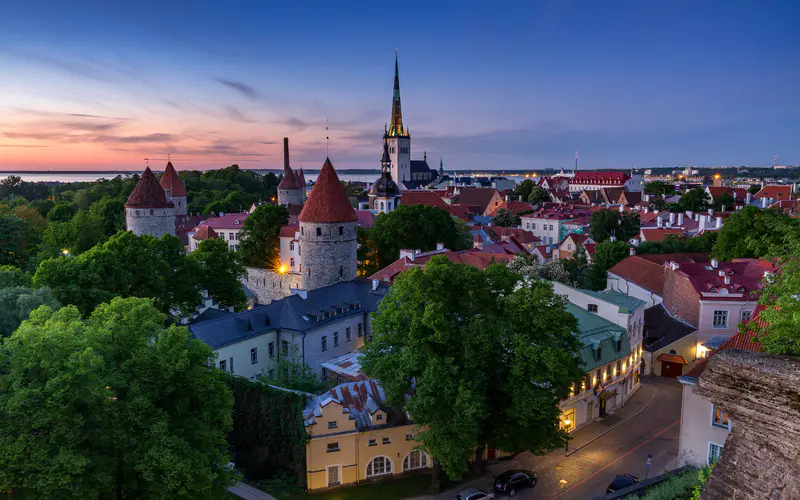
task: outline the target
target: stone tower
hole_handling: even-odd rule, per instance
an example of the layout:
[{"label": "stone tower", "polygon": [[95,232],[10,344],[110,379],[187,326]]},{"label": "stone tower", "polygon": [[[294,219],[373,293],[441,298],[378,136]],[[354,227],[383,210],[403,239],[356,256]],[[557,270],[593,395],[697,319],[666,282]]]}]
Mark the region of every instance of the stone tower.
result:
[{"label": "stone tower", "polygon": [[371,210],[376,210],[380,213],[388,213],[394,210],[399,205],[401,193],[399,188],[392,178],[391,171],[391,160],[389,152],[388,139],[384,140],[384,149],[381,161],[381,175],[370,188],[368,195]]},{"label": "stone tower", "polygon": [[284,138],[284,172],[283,177],[278,187],[278,205],[284,205],[295,204],[302,205],[304,201],[304,187],[299,184],[300,180],[298,174],[291,169],[289,162],[289,153],[288,138]]},{"label": "stone tower", "polygon": [[126,218],[126,229],[138,235],[148,234],[158,238],[165,234],[176,235],[176,219],[175,208],[172,202],[168,200],[164,190],[161,186],[149,167],[147,167],[125,204]]},{"label": "stone tower", "polygon": [[405,187],[403,183],[411,180],[411,154],[410,137],[407,130],[403,126],[400,95],[398,61],[396,56],[392,110],[390,124],[385,134],[385,138],[388,143],[391,162],[391,173],[392,177],[402,189]]},{"label": "stone tower", "polygon": [[327,158],[298,218],[300,228],[299,247],[301,262],[301,289],[312,290],[344,281],[351,281],[357,277],[357,216],[329,159]]},{"label": "stone tower", "polygon": [[172,202],[177,216],[183,216],[187,214],[187,192],[184,184],[178,175],[170,161],[168,161],[165,171],[159,182],[165,193],[167,200]]}]

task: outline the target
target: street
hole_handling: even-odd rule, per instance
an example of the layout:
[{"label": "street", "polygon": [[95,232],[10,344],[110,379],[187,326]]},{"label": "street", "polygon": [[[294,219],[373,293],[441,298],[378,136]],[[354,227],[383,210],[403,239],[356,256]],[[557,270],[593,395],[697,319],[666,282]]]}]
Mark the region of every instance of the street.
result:
[{"label": "street", "polygon": [[[608,484],[619,474],[632,474],[642,479],[661,474],[667,467],[674,468],[678,453],[681,405],[681,384],[675,380],[656,377],[642,377],[642,387],[616,413],[573,432],[568,454],[563,449],[538,457],[526,452],[510,460],[502,460],[488,465],[486,476],[469,481],[442,493],[418,498],[422,500],[453,499],[458,491],[466,487],[476,487],[491,492],[493,478],[501,472],[510,469],[524,469],[534,471],[539,479],[537,486],[532,489],[519,491],[514,498],[524,500],[543,499],[556,500],[589,500],[603,495]],[[652,453],[652,466],[646,474],[647,455]]]}]

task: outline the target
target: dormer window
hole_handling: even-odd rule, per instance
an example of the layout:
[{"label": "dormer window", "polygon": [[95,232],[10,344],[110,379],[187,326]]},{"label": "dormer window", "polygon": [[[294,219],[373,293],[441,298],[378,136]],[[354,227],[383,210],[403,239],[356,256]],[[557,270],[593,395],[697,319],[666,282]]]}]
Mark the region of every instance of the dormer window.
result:
[{"label": "dormer window", "polygon": [[617,341],[616,349],[618,353],[621,352],[622,348],[622,338],[619,338]]},{"label": "dormer window", "polygon": [[376,415],[376,421],[383,421],[384,417],[385,416],[381,413],[380,413]]},{"label": "dormer window", "polygon": [[711,293],[715,293],[718,292],[718,288],[716,287],[711,287],[710,291]]},{"label": "dormer window", "polygon": [[740,293],[741,293],[745,292],[745,288],[742,286],[741,286],[736,290]]}]

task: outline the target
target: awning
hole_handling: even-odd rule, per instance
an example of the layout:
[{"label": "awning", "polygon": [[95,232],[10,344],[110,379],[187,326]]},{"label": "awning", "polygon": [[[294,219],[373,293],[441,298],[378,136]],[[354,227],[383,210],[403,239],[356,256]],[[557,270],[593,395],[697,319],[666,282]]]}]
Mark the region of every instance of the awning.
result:
[{"label": "awning", "polygon": [[613,390],[615,391],[605,391],[599,395],[599,398],[603,400],[607,400],[617,395],[617,390]]},{"label": "awning", "polygon": [[716,349],[718,348],[731,337],[728,335],[718,335],[712,337],[701,345],[708,349]]},{"label": "awning", "polygon": [[687,365],[689,363],[680,355],[676,355],[663,353],[657,357],[657,360],[666,362],[675,363],[683,365]]}]

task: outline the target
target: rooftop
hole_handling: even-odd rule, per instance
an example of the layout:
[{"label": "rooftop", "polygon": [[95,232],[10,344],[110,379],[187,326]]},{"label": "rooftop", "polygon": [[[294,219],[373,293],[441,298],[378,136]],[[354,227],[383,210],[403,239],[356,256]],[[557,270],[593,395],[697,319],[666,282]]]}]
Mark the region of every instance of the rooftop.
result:
[{"label": "rooftop", "polygon": [[675,318],[668,313],[661,303],[644,311],[644,333],[643,348],[645,351],[654,352],[696,331],[696,328],[681,321]]},{"label": "rooftop", "polygon": [[349,381],[361,381],[368,380],[368,378],[361,369],[360,360],[361,353],[357,351],[329,360],[320,365],[328,371],[335,374],[340,377]]},{"label": "rooftop", "polygon": [[484,269],[494,262],[508,262],[515,256],[512,254],[501,254],[481,251],[476,249],[470,249],[457,252],[445,249],[416,254],[413,260],[408,257],[404,256],[372,275],[370,279],[385,281],[389,282],[394,280],[396,276],[406,270],[413,268],[424,268],[427,263],[433,256],[441,255],[454,263],[470,265],[479,269]]},{"label": "rooftop", "polygon": [[170,160],[168,162],[165,171],[161,178],[160,183],[161,187],[166,191],[169,191],[171,197],[181,197],[188,196],[184,184],[175,170]]},{"label": "rooftop", "polygon": [[[578,319],[579,338],[583,345],[580,351],[580,356],[584,370],[589,371],[629,355],[631,351],[625,329],[608,321],[596,314],[587,311],[569,302],[566,307],[567,311]],[[617,342],[622,338],[621,349],[617,352]],[[597,356],[597,348],[600,348],[600,360]]]},{"label": "rooftop", "polygon": [[140,178],[127,200],[125,208],[170,208],[174,206],[173,203],[167,200],[164,190],[161,186],[149,167],[147,167]]},{"label": "rooftop", "polygon": [[335,171],[330,159],[326,159],[315,184],[308,197],[298,218],[300,222],[323,223],[352,222],[358,219],[355,212]]},{"label": "rooftop", "polygon": [[386,395],[384,390],[377,381],[372,379],[363,381],[346,383],[338,385],[329,391],[309,401],[302,413],[306,427],[316,424],[316,419],[322,416],[322,408],[333,403],[341,406],[343,413],[348,414],[350,419],[355,421],[356,430],[364,430],[375,426],[372,422],[371,416],[379,409],[388,410],[384,405]]},{"label": "rooftop", "polygon": [[713,298],[713,300],[753,300],[752,293],[760,289],[764,273],[774,271],[775,267],[772,262],[761,259],[735,259],[731,262],[689,262],[679,263],[674,272],[688,280],[701,298]]}]

